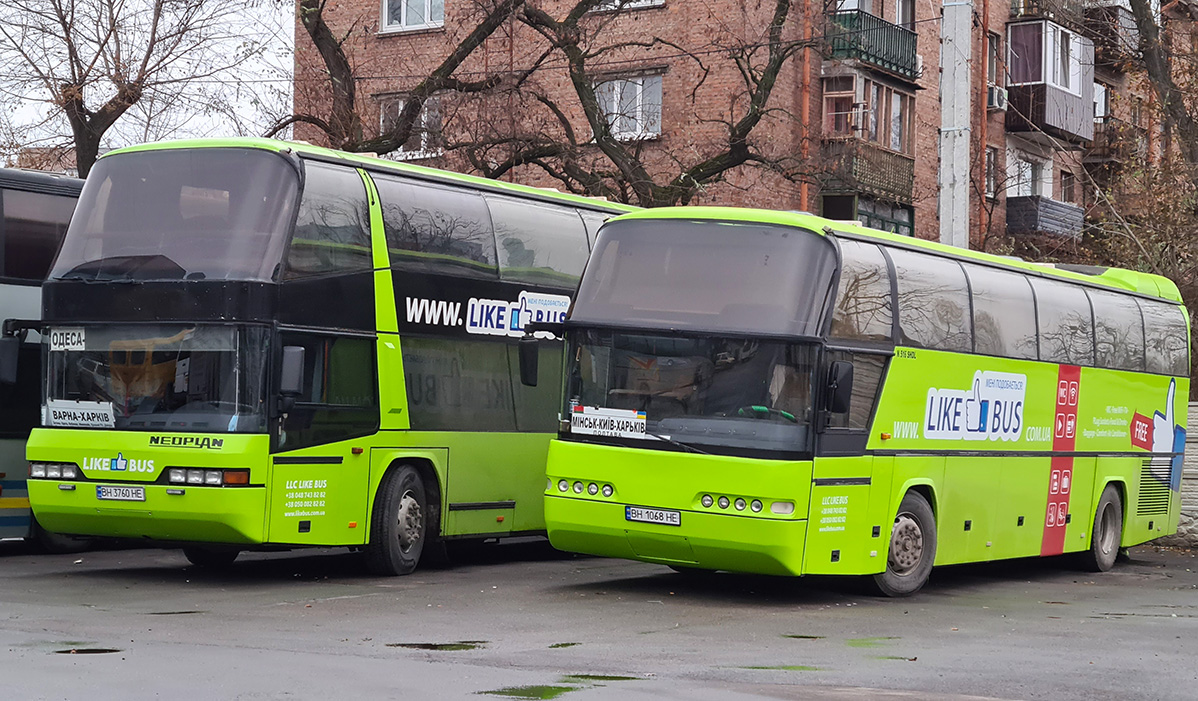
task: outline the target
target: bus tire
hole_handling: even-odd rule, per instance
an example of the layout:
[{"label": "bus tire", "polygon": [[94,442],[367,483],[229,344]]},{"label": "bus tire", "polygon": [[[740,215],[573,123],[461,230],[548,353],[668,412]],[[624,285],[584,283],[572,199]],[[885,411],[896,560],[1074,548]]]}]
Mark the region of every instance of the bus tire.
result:
[{"label": "bus tire", "polygon": [[408,464],[391,469],[382,480],[375,501],[372,517],[370,542],[364,548],[365,564],[372,574],[387,576],[396,576],[410,574],[420,561],[428,528],[429,508],[424,484],[417,470]]},{"label": "bus tire", "polygon": [[904,495],[895,518],[888,550],[887,566],[884,572],[874,576],[874,584],[881,594],[892,597],[910,596],[920,590],[928,580],[935,559],[937,538],[934,514],[926,498],[913,490]]},{"label": "bus tire", "polygon": [[183,554],[191,564],[204,569],[219,570],[230,567],[238,556],[240,551],[234,548],[227,548],[200,546],[183,547]]},{"label": "bus tire", "polygon": [[1107,484],[1097,504],[1093,523],[1090,549],[1081,553],[1081,563],[1086,570],[1100,572],[1110,570],[1119,555],[1123,524],[1122,501],[1116,485]]}]

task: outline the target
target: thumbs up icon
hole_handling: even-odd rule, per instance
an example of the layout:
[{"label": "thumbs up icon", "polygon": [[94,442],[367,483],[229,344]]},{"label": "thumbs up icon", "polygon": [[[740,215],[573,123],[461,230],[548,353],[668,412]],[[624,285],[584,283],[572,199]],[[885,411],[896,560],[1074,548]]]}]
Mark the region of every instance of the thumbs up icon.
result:
[{"label": "thumbs up icon", "polygon": [[1174,452],[1174,406],[1176,386],[1175,380],[1171,379],[1167,392],[1165,414],[1158,411],[1154,413],[1152,438],[1153,442],[1152,451],[1156,453],[1169,453]]},{"label": "thumbs up icon", "polygon": [[975,378],[972,393],[965,398],[966,431],[984,433],[986,429],[988,409],[988,401],[980,398],[980,378]]}]

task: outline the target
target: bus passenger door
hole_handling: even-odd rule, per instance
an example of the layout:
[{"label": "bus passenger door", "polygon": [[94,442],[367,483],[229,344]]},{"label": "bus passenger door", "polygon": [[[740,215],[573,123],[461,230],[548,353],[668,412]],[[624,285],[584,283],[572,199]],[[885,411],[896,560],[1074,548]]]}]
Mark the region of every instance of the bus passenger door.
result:
[{"label": "bus passenger door", "polygon": [[815,458],[804,563],[804,574],[870,574],[884,571],[886,562],[885,538],[889,536],[888,515],[892,456],[864,456]]}]

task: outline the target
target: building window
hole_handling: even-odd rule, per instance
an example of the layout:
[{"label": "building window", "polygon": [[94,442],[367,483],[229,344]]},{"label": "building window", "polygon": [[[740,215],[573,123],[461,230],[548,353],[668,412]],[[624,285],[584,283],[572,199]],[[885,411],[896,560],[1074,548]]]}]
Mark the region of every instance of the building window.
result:
[{"label": "building window", "polygon": [[914,24],[915,4],[914,0],[896,0],[895,5],[895,9],[896,17],[895,24],[914,31]]},{"label": "building window", "polygon": [[1081,39],[1074,33],[1054,24],[1049,24],[1050,34],[1049,58],[1052,66],[1051,83],[1059,87],[1074,93],[1080,93],[1081,64],[1080,66]]},{"label": "building window", "polygon": [[995,147],[987,147],[985,155],[985,197],[992,199],[996,198],[998,193],[998,149]]},{"label": "building window", "polygon": [[[443,151],[441,106],[439,97],[434,96],[426,99],[422,110],[415,121],[407,141],[397,150],[387,155],[395,160],[409,160],[434,157],[441,155]],[[403,109],[405,98],[399,97],[388,97],[380,100],[380,134],[385,134],[393,129]]]},{"label": "building window", "polygon": [[1083,40],[1077,34],[1051,22],[1030,22],[1010,25],[1008,29],[1008,65],[1011,84],[1035,84],[1045,82],[1068,91],[1076,95],[1081,91]]},{"label": "building window", "polygon": [[382,0],[382,26],[384,31],[400,31],[441,27],[444,23],[444,0]]},{"label": "building window", "polygon": [[601,0],[592,8],[591,12],[597,12],[623,10],[633,10],[664,6],[664,0]]},{"label": "building window", "polygon": [[850,135],[855,121],[853,113],[855,97],[853,76],[841,76],[825,79],[824,84],[824,128],[825,134],[830,136],[834,135],[845,136]]},{"label": "building window", "polygon": [[613,79],[597,84],[595,92],[600,108],[607,118],[612,135],[618,140],[634,140],[658,137],[661,131],[662,75],[648,75],[632,78]]},{"label": "building window", "polygon": [[902,235],[913,236],[912,219],[912,211],[909,206],[887,203],[862,196],[857,199],[857,218],[860,223],[869,227]]},{"label": "building window", "polygon": [[1001,35],[991,32],[987,34],[987,80],[989,85],[994,85],[999,86],[1003,85],[1002,79],[1002,74],[1000,70],[1001,50]]},{"label": "building window", "polygon": [[1076,201],[1077,178],[1073,172],[1066,170],[1060,171],[1061,197],[1061,201],[1072,203]]},{"label": "building window", "polygon": [[1008,158],[1009,170],[1008,197],[1051,196],[1051,170],[1046,167],[1046,162],[1029,154],[1019,151],[1010,153]]},{"label": "building window", "polygon": [[1094,82],[1094,123],[1099,124],[1104,123],[1109,115],[1109,94],[1108,87],[1104,84],[1100,82]]},{"label": "building window", "polygon": [[870,80],[864,80],[866,100],[866,127],[863,138],[900,153],[910,153],[912,149],[912,128],[914,97]]}]

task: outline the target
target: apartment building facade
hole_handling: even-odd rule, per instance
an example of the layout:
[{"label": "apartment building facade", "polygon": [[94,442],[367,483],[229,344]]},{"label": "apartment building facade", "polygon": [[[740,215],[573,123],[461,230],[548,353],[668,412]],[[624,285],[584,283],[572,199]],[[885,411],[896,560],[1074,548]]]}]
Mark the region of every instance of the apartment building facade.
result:
[{"label": "apartment building facade", "polygon": [[[997,249],[1014,235],[1080,236],[1088,196],[1140,143],[1149,150],[1151,101],[1145,81],[1130,69],[1136,38],[1126,5],[1083,5],[1077,0],[973,0],[973,35],[950,42],[952,55],[942,57],[941,5],[904,0],[841,0],[828,5],[795,4],[784,30],[788,41],[809,41],[779,72],[766,115],[749,140],[760,162],[740,167],[700,189],[688,202],[805,210],[928,239],[940,236],[938,176],[944,167],[970,182],[970,246]],[[594,56],[591,75],[613,133],[663,179],[719,148],[731,122],[744,112],[746,84],[733,56],[761,41],[776,3],[759,0],[613,0],[599,4],[580,22]],[[545,40],[533,30],[513,19],[494,33],[459,70],[468,79],[518,74],[542,60],[517,91],[490,97],[443,94],[428,102],[411,140],[390,156],[458,170],[476,171],[479,161],[464,156],[460,144],[499,136],[570,131],[577,148],[602,164],[563,61],[544,57]],[[359,113],[379,116],[367,129],[385,129],[398,114],[408,92],[475,26],[475,0],[340,0],[327,5],[326,20],[346,37],[343,46],[357,70]],[[970,162],[943,163],[939,155],[942,95],[940,60],[969,63],[970,85],[956,87],[969,103]],[[323,64],[297,23],[295,111],[319,113]],[[503,176],[533,185],[562,186],[545,168],[525,164]],[[564,16],[573,3],[551,0],[536,3],[551,15]],[[322,143],[322,133],[298,124],[296,137]],[[557,107],[546,116],[546,99]]]}]

